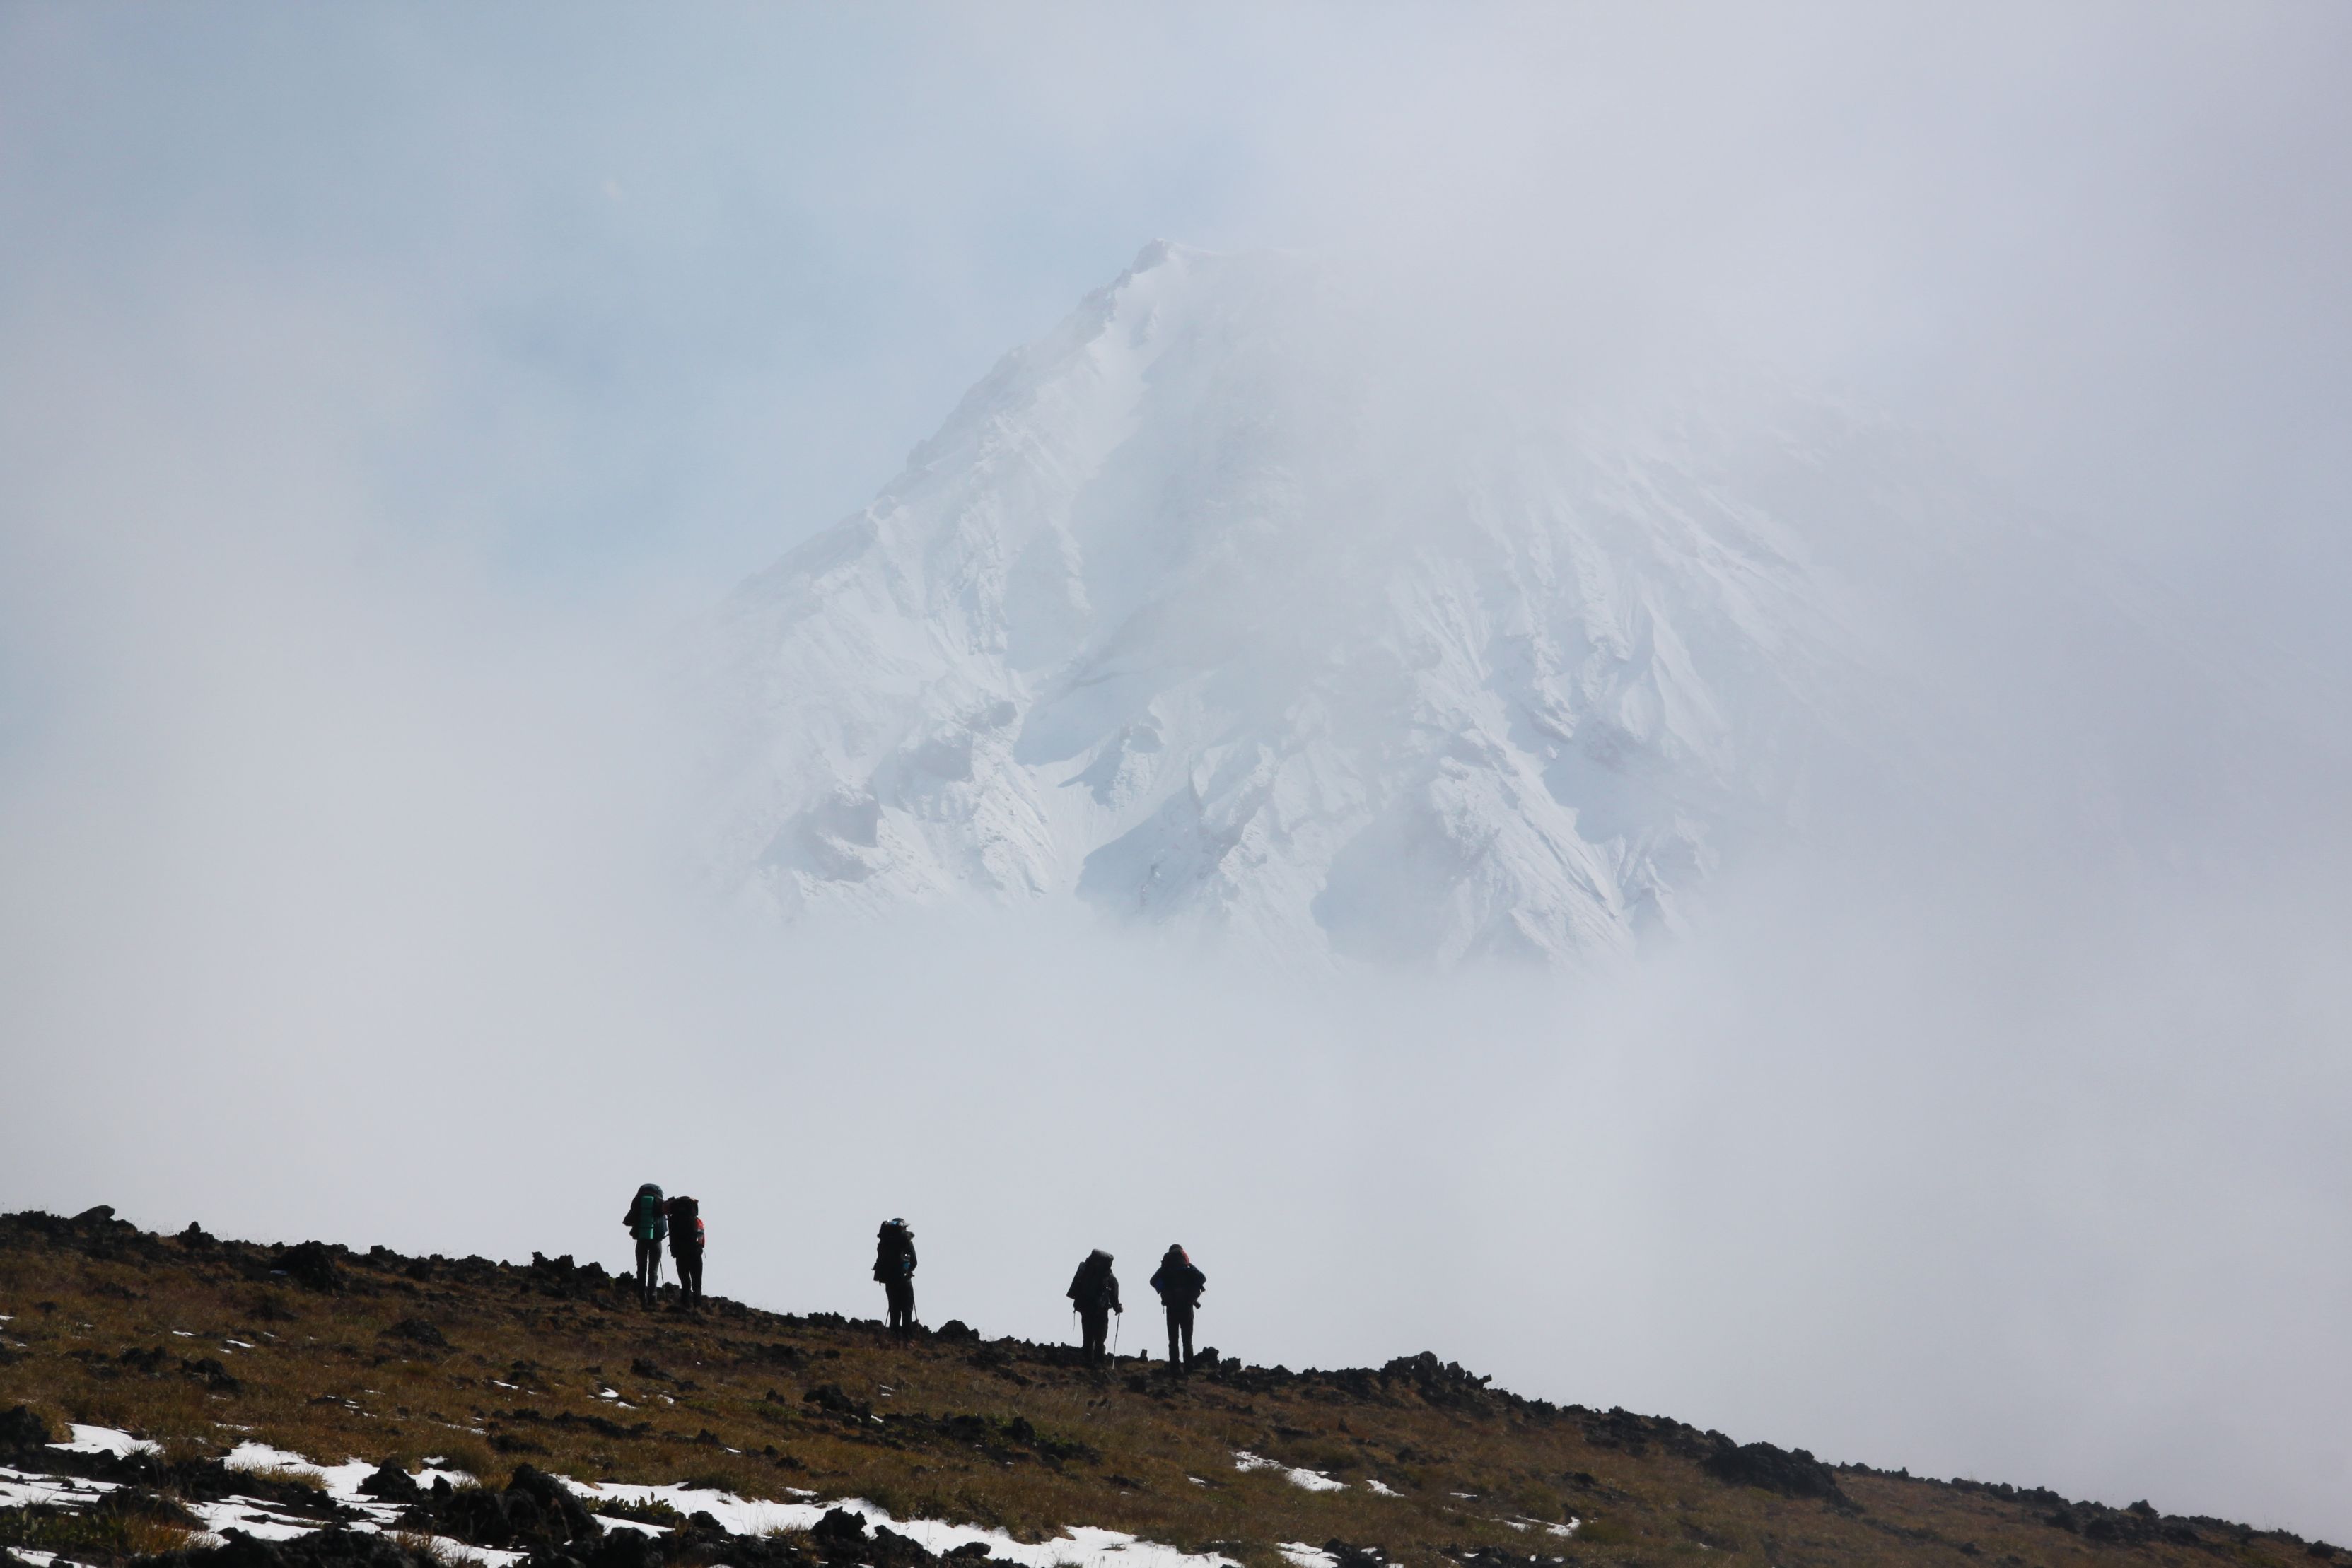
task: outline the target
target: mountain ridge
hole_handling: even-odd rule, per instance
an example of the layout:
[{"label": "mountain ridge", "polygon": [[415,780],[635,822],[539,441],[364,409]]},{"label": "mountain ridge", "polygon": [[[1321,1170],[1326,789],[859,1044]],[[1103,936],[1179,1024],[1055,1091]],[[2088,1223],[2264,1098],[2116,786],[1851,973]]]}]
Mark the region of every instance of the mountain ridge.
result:
[{"label": "mountain ridge", "polygon": [[1290,953],[1438,963],[1499,955],[1574,964],[1680,925],[1685,904],[1746,841],[1780,836],[1799,813],[1804,774],[1855,671],[1839,586],[1782,521],[1713,471],[1702,440],[1654,428],[1608,434],[1587,414],[1450,406],[1441,387],[1396,395],[1368,341],[1376,324],[1321,266],[1276,252],[1227,257],[1158,241],[1050,333],[1001,360],[874,502],[749,580],[721,611],[710,673],[730,709],[716,874],[781,918],[911,903],[1071,898],[1114,916]]}]

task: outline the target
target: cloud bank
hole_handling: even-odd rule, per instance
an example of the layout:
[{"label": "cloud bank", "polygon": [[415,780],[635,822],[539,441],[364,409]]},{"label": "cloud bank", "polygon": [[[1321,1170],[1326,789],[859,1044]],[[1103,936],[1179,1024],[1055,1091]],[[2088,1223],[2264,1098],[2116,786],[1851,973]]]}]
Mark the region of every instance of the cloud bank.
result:
[{"label": "cloud bank", "polygon": [[[1434,1347],[1546,1397],[1655,1410],[1822,1453],[2346,1533],[2347,1277],[2340,689],[2345,303],[2326,263],[2346,233],[2342,19],[2329,10],[2095,8],[1944,21],[1403,10],[1113,20],[1073,9],[905,39],[895,13],[568,35],[529,11],[460,19],[12,12],[0,62],[0,1184],[12,1206],[114,1202],[143,1223],[457,1250],[620,1255],[613,1199],[649,1175],[704,1197],[716,1289],[780,1306],[874,1311],[859,1259],[875,1220],[905,1212],[923,1238],[925,1315],[1047,1335],[1074,1257],[1189,1245],[1213,1277],[1203,1333],[1251,1359],[1345,1364]],[[969,381],[1160,234],[1349,253],[1461,374],[1575,371],[1606,391],[1692,349],[1793,363],[1930,427],[2051,514],[2219,678],[2191,686],[2042,622],[2023,562],[1909,653],[1989,705],[1963,822],[1856,810],[1790,859],[1748,866],[1686,942],[1571,987],[1527,976],[1297,975],[1162,952],[1049,916],[777,936],[711,907],[686,868],[699,734],[662,672],[690,614],[733,578],[863,499]],[[2120,778],[2157,850],[2085,856],[2037,758],[2090,714],[2130,741]]]}]

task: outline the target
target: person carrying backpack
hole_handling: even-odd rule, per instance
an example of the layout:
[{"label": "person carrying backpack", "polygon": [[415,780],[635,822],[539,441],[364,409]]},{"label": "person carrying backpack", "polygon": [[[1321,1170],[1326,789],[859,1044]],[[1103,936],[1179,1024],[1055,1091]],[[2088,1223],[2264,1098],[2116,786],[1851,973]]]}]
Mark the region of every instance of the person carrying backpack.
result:
[{"label": "person carrying backpack", "polygon": [[873,1275],[885,1287],[890,1330],[910,1335],[916,1324],[912,1277],[918,1264],[911,1231],[903,1218],[893,1218],[883,1223],[877,1233],[877,1248]]},{"label": "person carrying backpack", "polygon": [[670,1250],[679,1278],[681,1307],[688,1310],[698,1309],[703,1301],[702,1265],[706,1231],[698,1212],[698,1200],[689,1196],[680,1195],[669,1199],[666,1207]]},{"label": "person carrying backpack", "polygon": [[649,1309],[653,1305],[660,1268],[661,1243],[668,1230],[662,1190],[657,1184],[643,1183],[625,1213],[623,1224],[635,1239],[635,1276],[642,1305]]},{"label": "person carrying backpack", "polygon": [[[1205,1274],[1192,1263],[1183,1248],[1171,1243],[1149,1283],[1162,1299],[1169,1335],[1169,1360],[1172,1366],[1189,1374],[1193,1353],[1192,1343],[1194,1308],[1205,1288]],[[1181,1357],[1179,1352],[1180,1333],[1181,1344]]]},{"label": "person carrying backpack", "polygon": [[1084,1355],[1088,1362],[1100,1362],[1107,1347],[1109,1315],[1116,1312],[1123,1317],[1118,1281],[1112,1270],[1113,1255],[1095,1249],[1079,1266],[1066,1294],[1074,1302],[1081,1319]]}]

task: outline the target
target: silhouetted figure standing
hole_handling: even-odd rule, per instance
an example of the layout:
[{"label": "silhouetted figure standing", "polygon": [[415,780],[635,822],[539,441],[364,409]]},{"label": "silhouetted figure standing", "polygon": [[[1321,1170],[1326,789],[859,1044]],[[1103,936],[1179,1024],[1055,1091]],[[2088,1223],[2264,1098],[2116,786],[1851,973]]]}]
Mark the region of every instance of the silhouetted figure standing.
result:
[{"label": "silhouetted figure standing", "polygon": [[890,1330],[910,1334],[916,1323],[912,1279],[918,1262],[911,1231],[903,1218],[891,1218],[879,1228],[874,1278],[885,1286]]},{"label": "silhouetted figure standing", "polygon": [[668,1231],[662,1188],[655,1183],[643,1183],[624,1216],[624,1223],[635,1239],[635,1277],[642,1306],[651,1307],[660,1268],[661,1242]]},{"label": "silhouetted figure standing", "polygon": [[670,1250],[679,1277],[681,1307],[698,1309],[703,1301],[703,1256],[706,1234],[696,1197],[681,1195],[669,1199],[666,1207]]},{"label": "silhouetted figure standing", "polygon": [[1124,1315],[1111,1255],[1097,1249],[1079,1266],[1066,1292],[1081,1316],[1084,1353],[1089,1363],[1102,1360],[1107,1346],[1109,1318],[1114,1312]]},{"label": "silhouetted figure standing", "polygon": [[1170,1245],[1150,1283],[1160,1295],[1166,1317],[1169,1338],[1169,1359],[1171,1364],[1189,1373],[1192,1356],[1193,1317],[1195,1306],[1205,1289],[1205,1274],[1192,1263],[1181,1245]]}]

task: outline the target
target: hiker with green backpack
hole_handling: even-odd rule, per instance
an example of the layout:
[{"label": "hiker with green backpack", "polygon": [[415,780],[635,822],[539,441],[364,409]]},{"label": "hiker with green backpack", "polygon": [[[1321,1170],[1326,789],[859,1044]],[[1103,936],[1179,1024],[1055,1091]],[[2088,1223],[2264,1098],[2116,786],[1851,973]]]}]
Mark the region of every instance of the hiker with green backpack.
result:
[{"label": "hiker with green backpack", "polygon": [[635,1239],[635,1276],[643,1307],[652,1308],[660,1270],[661,1244],[668,1230],[664,1196],[658,1184],[642,1184],[625,1214],[624,1224]]}]

